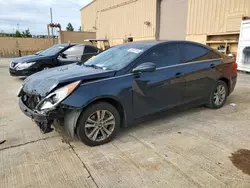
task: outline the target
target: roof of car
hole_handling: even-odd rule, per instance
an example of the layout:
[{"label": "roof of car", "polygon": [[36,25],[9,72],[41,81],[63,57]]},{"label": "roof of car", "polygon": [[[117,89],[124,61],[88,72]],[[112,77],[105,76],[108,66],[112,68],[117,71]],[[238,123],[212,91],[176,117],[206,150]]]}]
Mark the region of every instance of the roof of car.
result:
[{"label": "roof of car", "polygon": [[123,44],[121,45],[127,45],[136,44],[134,45],[139,44],[143,44],[152,46],[156,46],[157,45],[167,43],[165,44],[169,43],[173,43],[172,42],[176,43],[180,42],[181,43],[185,43],[197,45],[210,49],[209,47],[203,44],[191,41],[181,40],[164,40],[166,41],[162,40],[152,40],[150,41],[141,41],[131,42]]}]

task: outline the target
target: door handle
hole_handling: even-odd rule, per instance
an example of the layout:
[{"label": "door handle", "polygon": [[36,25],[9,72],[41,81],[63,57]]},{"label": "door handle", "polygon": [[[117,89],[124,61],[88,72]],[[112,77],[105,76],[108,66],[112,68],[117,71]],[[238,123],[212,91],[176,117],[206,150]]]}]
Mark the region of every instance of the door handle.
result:
[{"label": "door handle", "polygon": [[175,77],[178,78],[184,75],[182,74],[184,73],[179,73],[179,72],[175,74]]},{"label": "door handle", "polygon": [[215,66],[215,64],[210,64],[210,68],[214,68]]}]

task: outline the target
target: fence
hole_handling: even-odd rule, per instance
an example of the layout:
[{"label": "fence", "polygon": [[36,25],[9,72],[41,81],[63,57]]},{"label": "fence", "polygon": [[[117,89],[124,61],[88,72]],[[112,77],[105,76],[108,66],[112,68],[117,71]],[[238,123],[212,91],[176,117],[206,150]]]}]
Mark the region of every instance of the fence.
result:
[{"label": "fence", "polygon": [[53,45],[54,44],[58,44],[58,40],[57,39],[41,38],[25,38],[5,37],[0,37],[0,57],[8,57],[33,54],[38,51],[43,50]]}]

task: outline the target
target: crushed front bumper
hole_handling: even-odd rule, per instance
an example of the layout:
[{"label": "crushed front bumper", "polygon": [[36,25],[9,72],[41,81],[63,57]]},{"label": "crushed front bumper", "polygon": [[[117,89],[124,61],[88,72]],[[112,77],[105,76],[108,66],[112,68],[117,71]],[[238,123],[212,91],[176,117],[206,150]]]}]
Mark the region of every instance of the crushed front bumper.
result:
[{"label": "crushed front bumper", "polygon": [[37,124],[41,131],[45,134],[50,132],[53,131],[52,125],[55,119],[61,119],[59,118],[63,117],[63,111],[61,110],[50,111],[50,112],[44,114],[36,112],[32,110],[25,105],[20,96],[19,101],[19,106],[21,110],[24,114],[32,119]]}]

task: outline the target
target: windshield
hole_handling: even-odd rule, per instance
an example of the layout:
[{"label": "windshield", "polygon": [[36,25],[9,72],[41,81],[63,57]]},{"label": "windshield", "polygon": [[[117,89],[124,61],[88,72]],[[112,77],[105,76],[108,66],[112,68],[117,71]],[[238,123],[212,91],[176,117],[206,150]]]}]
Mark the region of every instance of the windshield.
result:
[{"label": "windshield", "polygon": [[92,66],[97,68],[101,68],[105,70],[119,70],[125,67],[130,63],[136,58],[142,54],[145,50],[149,49],[152,45],[153,44],[138,43],[140,44],[132,44],[117,46],[109,49],[101,53],[95,57],[87,61],[84,65],[87,66]]},{"label": "windshield", "polygon": [[39,53],[38,55],[47,56],[51,56],[56,54],[60,51],[65,48],[65,45],[55,45]]}]

